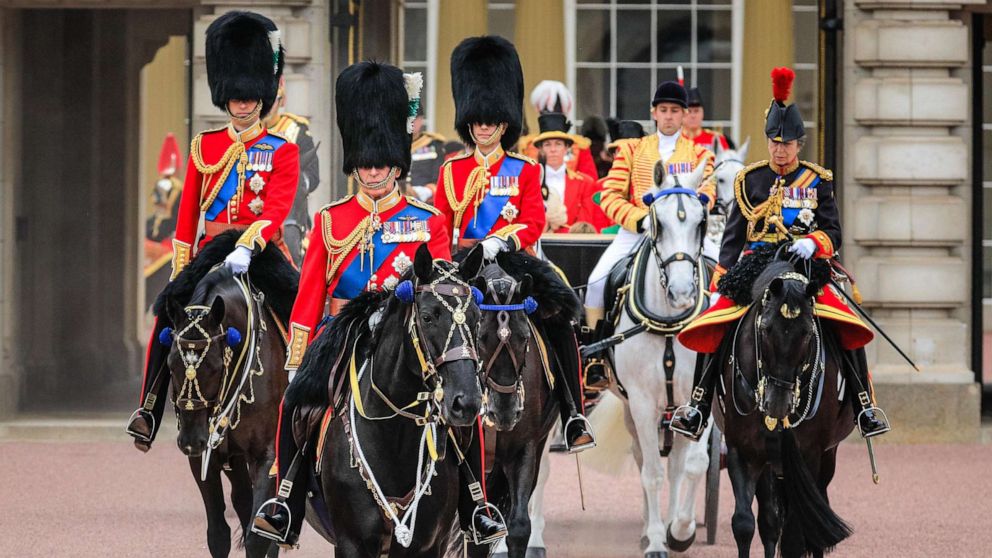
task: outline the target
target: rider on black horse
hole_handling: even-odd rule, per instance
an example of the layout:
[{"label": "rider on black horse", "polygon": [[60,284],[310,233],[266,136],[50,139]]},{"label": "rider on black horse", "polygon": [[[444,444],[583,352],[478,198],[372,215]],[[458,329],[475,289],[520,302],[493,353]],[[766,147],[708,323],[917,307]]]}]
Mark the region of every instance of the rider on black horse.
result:
[{"label": "rider on black horse", "polygon": [[[717,352],[725,333],[748,311],[750,287],[769,259],[775,245],[792,240],[787,251],[802,260],[811,261],[811,269],[820,264],[832,264],[842,241],[840,222],[831,171],[797,158],[805,140],[803,121],[796,105],[785,105],[794,75],[791,69],[777,68],[772,73],[774,97],[766,116],[766,133],[771,160],[752,164],[738,174],[734,188],[737,203],[731,210],[723,238],[719,261],[710,286],[714,299],[709,310],[688,325],[677,337],[683,345],[700,353],[691,400],[676,411],[671,424],[671,429],[694,439],[699,439],[710,413],[713,390],[720,373],[720,366],[705,366],[705,356]],[[848,354],[845,372],[855,408],[857,424],[862,436],[871,437],[887,432],[890,428],[884,413],[876,407],[864,349],[874,334],[851,310],[832,286],[828,285],[816,296],[815,307],[818,316],[829,323],[841,346]]]},{"label": "rider on black horse", "polygon": [[[507,151],[518,142],[523,120],[523,77],[516,49],[508,40],[494,36],[467,38],[454,49],[451,56],[452,90],[456,108],[456,128],[463,141],[473,149],[444,163],[439,177],[435,203],[444,216],[457,248],[467,248],[481,242],[487,260],[493,260],[499,252],[525,251],[533,255],[535,245],[544,230],[546,218],[541,187],[540,166],[532,159]],[[570,327],[547,331],[548,342],[559,363],[555,368],[566,444],[571,453],[595,446],[595,442],[584,415],[581,370],[575,333]],[[517,280],[522,278],[517,270],[504,270],[511,274],[517,273]]]},{"label": "rider on black horse", "polygon": [[[267,130],[259,117],[273,108],[284,63],[284,54],[278,30],[272,21],[256,13],[232,11],[217,18],[206,30],[206,62],[213,103],[231,117],[226,127],[198,134],[192,141],[173,245],[172,278],[155,305],[156,323],[149,343],[139,407],[132,415],[126,428],[139,451],[148,452],[158,430],[169,394],[168,348],[158,341],[170,324],[163,310],[165,298],[173,298],[185,306],[198,282],[216,265],[222,263],[236,274],[248,272],[270,301],[285,299],[294,285],[272,279],[295,274],[287,261],[289,254],[282,241],[282,228],[296,192],[299,172],[298,147]],[[233,230],[242,232],[235,242],[222,233]],[[205,227],[197,242],[198,224],[202,215]],[[200,252],[188,269],[195,248]],[[252,259],[264,251],[268,257]],[[211,241],[220,235],[221,245]]]}]

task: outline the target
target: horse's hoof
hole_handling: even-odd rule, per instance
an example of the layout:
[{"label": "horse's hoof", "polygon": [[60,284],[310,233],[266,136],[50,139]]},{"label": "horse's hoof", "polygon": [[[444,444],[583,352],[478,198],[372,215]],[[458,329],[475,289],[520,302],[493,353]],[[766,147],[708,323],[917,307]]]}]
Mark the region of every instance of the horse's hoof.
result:
[{"label": "horse's hoof", "polygon": [[667,551],[653,551],[645,553],[644,558],[668,558],[668,554]]},{"label": "horse's hoof", "polygon": [[546,558],[547,555],[546,548],[540,547],[528,547],[525,554],[525,558]]},{"label": "horse's hoof", "polygon": [[697,533],[694,530],[688,540],[684,541],[681,541],[675,538],[672,534],[670,526],[667,530],[667,546],[673,551],[681,553],[686,551],[693,545]]}]

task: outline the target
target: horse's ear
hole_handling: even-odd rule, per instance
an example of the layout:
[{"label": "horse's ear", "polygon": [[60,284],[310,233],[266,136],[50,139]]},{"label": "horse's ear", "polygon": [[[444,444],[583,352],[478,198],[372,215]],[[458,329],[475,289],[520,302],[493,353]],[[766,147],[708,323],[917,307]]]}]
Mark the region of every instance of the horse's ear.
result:
[{"label": "horse's ear", "polygon": [[655,163],[653,178],[654,178],[654,183],[657,188],[660,188],[665,178],[665,166],[663,161],[660,160]]},{"label": "horse's ear", "polygon": [[469,252],[459,265],[459,273],[463,279],[470,280],[476,277],[479,273],[482,267],[483,262],[484,250],[481,243],[477,243]]},{"label": "horse's ear", "polygon": [[807,284],[805,291],[807,298],[812,298],[816,296],[819,292],[820,288],[812,282]]},{"label": "horse's ear", "polygon": [[702,185],[705,172],[707,165],[703,164],[698,164],[691,174],[689,179],[689,183],[691,188],[698,188]]},{"label": "horse's ear", "polygon": [[518,292],[521,297],[524,298],[531,295],[533,288],[533,277],[529,274],[525,273],[521,279],[518,286]]},{"label": "horse's ear", "polygon": [[208,317],[211,324],[221,324],[225,316],[226,309],[224,299],[220,296],[216,296],[212,302]]},{"label": "horse's ear", "polygon": [[471,279],[470,283],[473,288],[484,295],[487,293],[488,287],[487,280],[483,277],[479,275]]},{"label": "horse's ear", "polygon": [[750,138],[749,136],[738,150],[738,158],[742,161],[746,160],[749,147]]},{"label": "horse's ear", "polygon": [[416,251],[414,262],[414,272],[419,281],[423,283],[429,282],[433,271],[433,258],[426,244],[421,244]]},{"label": "horse's ear", "polygon": [[722,142],[720,140],[720,136],[714,134],[714,138],[712,143],[711,150],[718,160],[720,155],[723,150],[722,146]]},{"label": "horse's ear", "polygon": [[784,281],[780,278],[777,277],[771,281],[768,288],[772,295],[777,298],[781,296],[783,291],[783,287]]},{"label": "horse's ear", "polygon": [[171,324],[174,326],[178,325],[180,321],[185,319],[185,310],[181,304],[173,297],[168,297],[165,306],[165,310],[166,316]]}]

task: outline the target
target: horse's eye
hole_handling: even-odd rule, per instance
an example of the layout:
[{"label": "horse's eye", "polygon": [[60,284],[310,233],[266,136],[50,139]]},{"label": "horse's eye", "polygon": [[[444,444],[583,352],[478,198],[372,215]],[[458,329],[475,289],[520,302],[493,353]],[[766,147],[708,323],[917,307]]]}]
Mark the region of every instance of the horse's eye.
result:
[{"label": "horse's eye", "polygon": [[425,312],[421,313],[421,319],[424,324],[429,324],[433,323],[433,316],[428,313]]}]

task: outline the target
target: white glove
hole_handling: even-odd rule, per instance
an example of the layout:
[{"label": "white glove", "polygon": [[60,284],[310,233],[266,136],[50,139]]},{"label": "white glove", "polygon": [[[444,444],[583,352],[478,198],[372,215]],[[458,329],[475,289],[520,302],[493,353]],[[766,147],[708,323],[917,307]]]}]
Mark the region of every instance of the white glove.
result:
[{"label": "white glove", "polygon": [[485,260],[494,260],[499,252],[508,251],[508,246],[506,242],[498,238],[491,237],[483,240],[481,243],[483,247]]},{"label": "white glove", "polygon": [[718,292],[713,292],[710,296],[709,302],[711,308],[715,306],[721,297],[720,293]]},{"label": "white glove", "polygon": [[225,259],[225,266],[235,274],[246,273],[251,262],[252,252],[249,248],[242,246],[238,246]]},{"label": "white glove", "polygon": [[816,245],[814,241],[808,238],[804,238],[794,242],[788,249],[789,252],[797,254],[804,259],[810,259],[816,250]]},{"label": "white glove", "polygon": [[288,383],[291,384],[297,373],[297,369],[293,369],[288,371]]},{"label": "white glove", "polygon": [[434,193],[430,188],[423,186],[411,186],[414,192],[419,201],[426,202],[430,200],[433,197]]},{"label": "white glove", "polygon": [[652,219],[653,217],[651,211],[640,221],[639,228],[640,232],[649,232],[652,225]]}]

